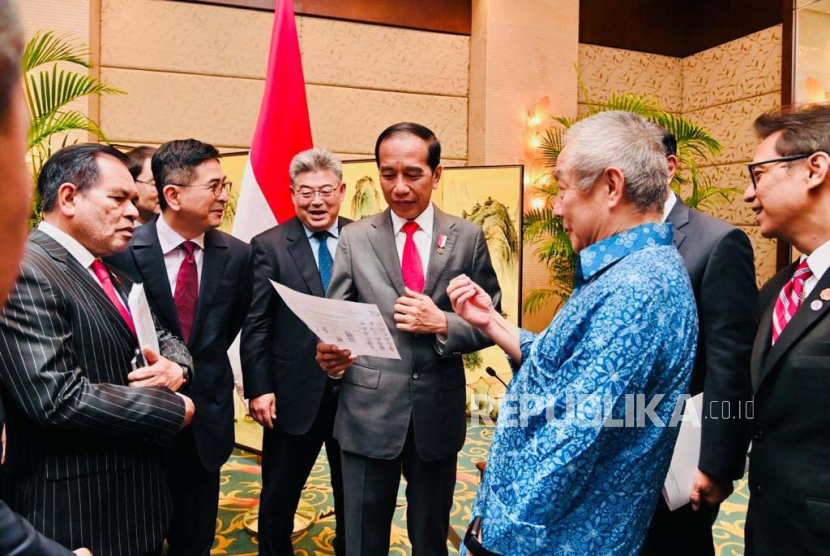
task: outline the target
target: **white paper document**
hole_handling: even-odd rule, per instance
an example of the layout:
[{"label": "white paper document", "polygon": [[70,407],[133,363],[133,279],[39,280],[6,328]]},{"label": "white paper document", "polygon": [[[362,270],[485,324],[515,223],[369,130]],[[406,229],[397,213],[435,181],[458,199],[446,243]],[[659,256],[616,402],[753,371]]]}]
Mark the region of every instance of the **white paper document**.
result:
[{"label": "white paper document", "polygon": [[363,355],[394,359],[400,359],[399,353],[377,305],[330,299],[300,293],[278,283],[270,281],[291,311],[307,325],[311,331],[325,343],[335,345],[341,349],[349,349],[353,355]]},{"label": "white paper document", "polygon": [[[662,493],[669,509],[673,511],[689,503],[693,478],[698,466],[700,452],[702,425],[701,427],[703,397],[702,393],[687,400],[684,409],[684,417],[680,427],[668,474],[665,481]],[[693,411],[694,415],[689,413]]]},{"label": "white paper document", "polygon": [[141,348],[149,346],[158,354],[160,354],[160,347],[154,321],[148,300],[142,284],[138,283],[133,285],[128,298],[129,311],[130,311],[136,331],[138,343]]}]

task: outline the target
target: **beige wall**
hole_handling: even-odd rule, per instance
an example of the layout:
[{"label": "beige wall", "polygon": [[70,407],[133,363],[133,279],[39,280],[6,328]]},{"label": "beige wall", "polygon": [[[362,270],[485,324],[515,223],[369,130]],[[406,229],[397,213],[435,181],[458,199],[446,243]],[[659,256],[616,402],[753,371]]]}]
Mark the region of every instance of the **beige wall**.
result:
[{"label": "beige wall", "polygon": [[[129,92],[128,96],[104,98],[101,103],[101,124],[114,141],[129,143],[158,143],[175,137],[194,136],[225,148],[248,148],[262,96],[273,15],[267,12],[153,0],[101,0],[101,75],[104,80]],[[467,114],[469,37],[392,28],[298,16],[297,20],[314,143],[350,158],[371,157],[376,136],[385,127],[400,120],[416,120],[432,128],[442,140],[447,164],[467,163]]]},{"label": "beige wall", "polygon": [[[751,160],[757,142],[752,130],[752,122],[759,114],[780,106],[782,27],[776,26],[682,59],[580,44],[579,67],[592,101],[605,100],[613,91],[649,94],[656,98],[664,108],[685,115],[708,129],[723,145],[723,153],[702,167],[702,172],[720,186],[744,189],[748,178],[746,164]],[[747,232],[754,245],[758,280],[761,284],[775,273],[775,243],[760,236],[752,214],[739,195],[735,195],[732,202],[710,212],[737,225]],[[584,96],[580,90],[580,112],[585,113]]]}]

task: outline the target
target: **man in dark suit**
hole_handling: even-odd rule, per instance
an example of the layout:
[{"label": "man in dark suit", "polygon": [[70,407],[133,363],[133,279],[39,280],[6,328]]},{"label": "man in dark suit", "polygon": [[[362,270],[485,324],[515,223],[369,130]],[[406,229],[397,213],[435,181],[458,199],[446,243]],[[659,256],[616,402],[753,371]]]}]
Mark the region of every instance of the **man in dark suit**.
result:
[{"label": "man in dark suit", "polygon": [[143,351],[147,366],[130,372],[138,346],[126,298],[132,284],[129,278],[107,267],[100,259],[126,248],[137,212],[132,202],[137,193],[123,154],[107,145],[80,144],[61,149],[45,163],[37,181],[45,220],[30,235],[17,283],[0,318],[0,388],[7,416],[7,463],[12,495],[9,505],[29,520],[35,528],[65,546],[87,545],[97,556],[154,554],[160,547],[169,516],[169,501],[155,444],[167,444],[191,419],[194,411],[191,399],[176,392],[193,365],[184,345],[158,326],[161,355],[146,346]]},{"label": "man in dark suit", "polygon": [[347,523],[346,538],[348,556],[388,555],[391,526],[402,471],[407,481],[407,525],[414,554],[447,554],[447,536],[455,482],[457,454],[465,442],[465,375],[461,355],[490,345],[488,339],[453,313],[446,291],[450,279],[464,273],[484,288],[498,306],[501,294],[482,229],[468,221],[445,214],[431,203],[431,192],[438,187],[441,174],[439,141],[429,129],[414,123],[400,123],[387,128],[377,139],[375,151],[383,194],[390,208],[379,214],[347,226],[342,235],[327,297],[377,304],[395,341],[402,360],[360,357],[327,344],[318,345],[318,358],[324,371],[342,380],[334,433],[342,448]]},{"label": "man in dark suit", "polygon": [[[0,260],[0,304],[4,303],[16,279],[26,239],[31,184],[25,164],[27,122],[25,103],[20,84],[20,64],[23,48],[23,34],[16,11],[9,0],[0,0],[0,164],[5,176],[3,186],[0,190],[0,204],[3,208],[0,218],[0,237],[4,238],[4,255]],[[17,556],[72,556],[72,552],[39,533],[24,519],[13,511],[0,499],[0,554],[13,554]],[[0,496],[2,496],[3,466],[5,459],[5,414],[0,397]],[[75,553],[79,556],[89,556],[88,550],[80,549]]]},{"label": "man in dark suit", "polygon": [[173,517],[168,535],[169,555],[208,555],[214,541],[219,498],[220,468],[232,452],[234,440],[233,375],[227,351],[240,329],[250,303],[251,287],[248,270],[250,249],[247,244],[216,229],[220,226],[231,187],[218,160],[219,153],[213,146],[191,139],[171,141],[161,146],[151,160],[162,214],[138,229],[128,248],[110,261],[137,282],[143,282],[152,309],[162,324],[186,344],[193,357],[196,377],[189,389],[197,410],[193,423],[179,433],[168,451],[168,481],[173,503]]},{"label": "man in dark suit", "polygon": [[311,149],[294,156],[289,168],[296,217],[253,238],[251,244],[254,281],[254,301],[242,331],[241,355],[245,394],[250,400],[250,415],[263,426],[263,483],[259,515],[259,552],[263,555],[294,555],[291,539],[296,511],[302,490],[323,444],[329,461],[336,523],[335,554],[344,555],[344,515],[339,444],[331,435],[337,404],[337,385],[322,372],[315,359],[317,338],[288,308],[272,286],[271,280],[306,294],[323,297],[331,277],[333,259],[342,227],[351,221],[337,217],[345,194],[341,162],[327,150]]},{"label": "man in dark suit", "polygon": [[[745,233],[731,224],[688,207],[670,190],[664,209],[664,220],[673,224],[673,242],[683,258],[691,281],[697,304],[700,334],[690,386],[691,396],[703,393],[703,409],[701,447],[697,471],[693,481],[692,503],[672,512],[660,496],[653,520],[640,553],[653,556],[673,555],[706,556],[715,554],[712,530],[721,503],[733,491],[732,482],[743,476],[749,439],[749,423],[746,415],[747,403],[751,397],[749,363],[752,344],[757,326],[757,293],[752,246]],[[669,163],[668,182],[672,180],[677,164],[677,145],[673,134],[662,129],[655,129],[662,137]]]},{"label": "man in dark suit", "polygon": [[830,105],[824,104],[787,112],[764,114],[755,121],[755,130],[762,140],[749,167],[751,180],[743,199],[752,205],[762,236],[789,242],[802,256],[777,274],[760,290],[760,325],[752,351],[751,372],[754,400],[749,476],[750,498],[746,526],[746,555],[751,556],[790,554],[809,555],[827,554],[830,544],[830,443],[827,436],[830,424],[830,274],[830,144]]}]

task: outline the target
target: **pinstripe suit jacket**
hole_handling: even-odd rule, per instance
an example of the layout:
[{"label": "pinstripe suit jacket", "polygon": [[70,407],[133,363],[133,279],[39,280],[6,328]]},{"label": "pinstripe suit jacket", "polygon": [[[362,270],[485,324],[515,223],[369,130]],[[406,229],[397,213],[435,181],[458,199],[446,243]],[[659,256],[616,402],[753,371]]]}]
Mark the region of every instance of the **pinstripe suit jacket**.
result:
[{"label": "pinstripe suit jacket", "polygon": [[[145,554],[161,545],[170,512],[169,496],[154,446],[170,441],[181,426],[185,411],[183,401],[166,388],[129,388],[126,379],[137,342],[96,280],[56,241],[39,230],[30,233],[19,279],[0,318],[0,388],[7,415],[7,463],[12,493],[10,505],[47,536],[70,548],[89,547],[96,556]],[[193,366],[186,348],[168,333],[159,329],[162,354],[182,365]],[[121,295],[132,285],[127,277],[114,273]]]}]

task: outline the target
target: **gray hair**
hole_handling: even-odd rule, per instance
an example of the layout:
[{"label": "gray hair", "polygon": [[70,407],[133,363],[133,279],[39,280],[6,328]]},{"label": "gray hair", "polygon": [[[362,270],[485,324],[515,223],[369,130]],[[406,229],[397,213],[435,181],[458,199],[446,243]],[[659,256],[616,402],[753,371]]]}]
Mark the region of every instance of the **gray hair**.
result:
[{"label": "gray hair", "polygon": [[22,30],[14,4],[9,0],[0,0],[0,130],[4,129],[8,117],[12,92],[14,87],[19,85],[21,67],[21,59],[24,43]]},{"label": "gray hair", "polygon": [[318,148],[313,148],[301,152],[294,156],[289,167],[289,172],[292,185],[295,185],[299,175],[306,172],[323,171],[330,171],[335,174],[338,183],[331,185],[338,186],[342,181],[342,163],[334,154],[327,150]]},{"label": "gray hair", "polygon": [[580,189],[589,190],[607,168],[614,167],[619,168],[625,179],[625,191],[628,199],[640,214],[661,209],[666,199],[668,167],[665,148],[662,143],[660,134],[656,133],[655,125],[642,116],[622,111],[610,111],[596,114],[573,125],[564,136],[563,145],[570,145],[568,166],[575,171]]}]

